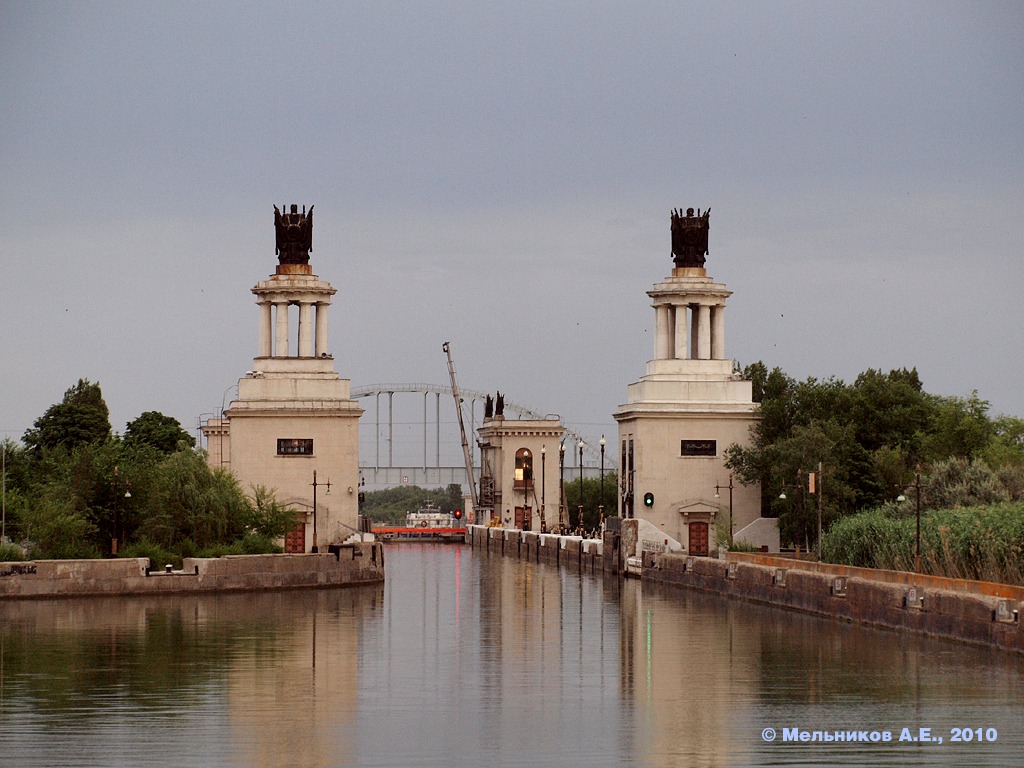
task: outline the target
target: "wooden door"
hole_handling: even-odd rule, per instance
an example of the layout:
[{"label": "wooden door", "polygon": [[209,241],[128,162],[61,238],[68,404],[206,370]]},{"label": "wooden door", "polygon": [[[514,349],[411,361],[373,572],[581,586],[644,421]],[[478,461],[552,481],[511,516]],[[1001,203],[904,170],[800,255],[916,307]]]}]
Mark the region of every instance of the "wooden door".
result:
[{"label": "wooden door", "polygon": [[305,553],[305,523],[299,522],[294,529],[285,535],[284,546],[285,553]]},{"label": "wooden door", "polygon": [[689,554],[693,556],[709,556],[709,524],[706,522],[691,522],[688,527],[689,533]]}]

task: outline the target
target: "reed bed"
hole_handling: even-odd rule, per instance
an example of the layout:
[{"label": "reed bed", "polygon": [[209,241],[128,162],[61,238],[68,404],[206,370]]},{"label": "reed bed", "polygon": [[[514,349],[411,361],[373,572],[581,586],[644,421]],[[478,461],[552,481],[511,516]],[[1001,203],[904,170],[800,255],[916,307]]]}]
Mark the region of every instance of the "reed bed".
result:
[{"label": "reed bed", "polygon": [[[923,573],[947,577],[1024,585],[1024,502],[1003,503],[923,512],[921,518],[921,569]],[[822,559],[827,562],[862,567],[914,571],[916,547],[916,518],[901,506],[889,505],[838,520],[822,538]]]}]

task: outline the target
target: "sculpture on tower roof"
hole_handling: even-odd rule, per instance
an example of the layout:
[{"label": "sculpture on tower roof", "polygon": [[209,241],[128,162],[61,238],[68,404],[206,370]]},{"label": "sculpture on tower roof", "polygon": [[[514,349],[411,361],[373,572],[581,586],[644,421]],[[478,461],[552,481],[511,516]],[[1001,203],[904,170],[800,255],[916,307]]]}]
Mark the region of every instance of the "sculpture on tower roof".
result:
[{"label": "sculpture on tower roof", "polygon": [[708,253],[708,239],[710,208],[701,213],[699,208],[695,217],[693,208],[688,208],[685,217],[681,215],[680,211],[673,209],[671,217],[672,253],[676,267],[703,267],[705,263],[705,257]]},{"label": "sculpture on tower roof", "polygon": [[308,214],[304,205],[301,214],[297,205],[292,204],[289,212],[283,212],[275,205],[276,252],[279,257],[279,264],[309,264],[309,253],[312,249],[312,219],[313,206],[310,206]]}]

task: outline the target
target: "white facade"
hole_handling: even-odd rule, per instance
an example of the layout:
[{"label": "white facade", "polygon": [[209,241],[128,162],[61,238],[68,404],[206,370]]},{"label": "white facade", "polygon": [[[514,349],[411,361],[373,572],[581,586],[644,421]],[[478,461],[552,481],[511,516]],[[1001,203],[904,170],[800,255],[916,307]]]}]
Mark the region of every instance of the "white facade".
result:
[{"label": "white facade", "polygon": [[655,312],[655,355],[640,380],[628,386],[627,400],[613,415],[619,425],[620,476],[619,515],[646,519],[694,554],[708,554],[716,548],[716,537],[725,539],[760,517],[760,486],[742,486],[724,465],[724,452],[732,443],[749,444],[749,429],[757,419],[751,384],[733,373],[733,362],[725,356],[724,306],[731,292],[708,277],[703,267],[675,267],[670,276],[649,290]]},{"label": "white facade", "polygon": [[[258,484],[275,490],[277,500],[297,510],[297,529],[285,540],[286,551],[306,551],[340,543],[358,530],[358,420],[363,411],[350,396],[350,382],[335,373],[327,335],[327,309],[336,290],[311,272],[309,264],[280,264],[276,273],[252,288],[259,306],[259,352],[250,371],[238,381],[238,398],[230,404],[222,419],[213,419],[204,427],[211,465],[230,469],[248,493]],[[291,351],[289,310],[293,305],[298,307],[297,349]]]},{"label": "white facade", "polygon": [[478,432],[481,449],[481,510],[490,508],[503,527],[542,532],[554,531],[559,527],[560,488],[559,483],[559,448],[565,429],[557,419],[530,420],[506,419],[501,415],[485,418]]}]

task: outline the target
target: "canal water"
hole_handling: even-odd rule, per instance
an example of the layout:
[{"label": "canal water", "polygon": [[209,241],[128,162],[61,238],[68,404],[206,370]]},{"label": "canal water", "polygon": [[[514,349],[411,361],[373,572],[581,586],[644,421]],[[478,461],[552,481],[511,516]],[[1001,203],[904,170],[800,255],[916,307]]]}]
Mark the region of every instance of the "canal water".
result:
[{"label": "canal water", "polygon": [[[93,599],[0,604],[0,766],[276,766],[919,766],[1018,766],[1024,753],[1024,661],[1012,655],[896,633],[857,627],[736,601],[512,560],[463,546],[407,544],[387,547],[386,584],[357,589],[149,599]],[[818,732],[844,740],[815,741]]]}]

